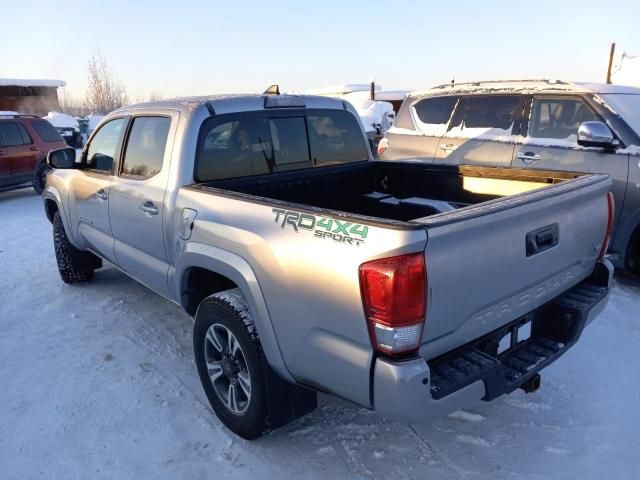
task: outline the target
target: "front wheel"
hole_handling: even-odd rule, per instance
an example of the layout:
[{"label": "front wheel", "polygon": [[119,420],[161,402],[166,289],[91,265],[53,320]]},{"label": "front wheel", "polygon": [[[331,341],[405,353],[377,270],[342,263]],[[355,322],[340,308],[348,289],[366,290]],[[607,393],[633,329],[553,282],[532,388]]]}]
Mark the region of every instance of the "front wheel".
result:
[{"label": "front wheel", "polygon": [[33,187],[37,194],[41,194],[44,190],[46,183],[46,178],[51,169],[44,159],[38,165],[34,173],[34,177],[32,181]]},{"label": "front wheel", "polygon": [[53,233],[54,247],[59,273],[61,278],[65,283],[70,284],[82,282],[88,282],[94,276],[94,270],[101,267],[102,263],[101,259],[90,252],[81,251],[72,245],[68,238],[59,212],[55,212],[53,219]]}]

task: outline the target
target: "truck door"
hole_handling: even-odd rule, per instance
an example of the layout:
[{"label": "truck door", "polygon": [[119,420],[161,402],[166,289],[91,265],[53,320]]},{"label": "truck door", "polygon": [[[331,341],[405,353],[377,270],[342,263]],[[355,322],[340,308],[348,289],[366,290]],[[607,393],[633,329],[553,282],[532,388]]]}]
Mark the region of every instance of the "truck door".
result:
[{"label": "truck door", "polygon": [[[165,196],[169,175],[169,162],[172,142],[168,142],[172,125],[172,116],[146,115],[141,113],[133,117],[125,139],[122,158],[117,175],[113,180],[110,191],[109,214],[115,240],[114,248],[117,264],[128,274],[157,292],[166,295],[169,291],[167,280],[168,265],[166,251],[164,231],[166,223],[170,222]],[[177,111],[174,115],[173,131],[174,135],[178,116]]]},{"label": "truck door", "polygon": [[128,118],[120,117],[103,124],[93,137],[90,143],[85,148],[83,155],[86,166],[73,180],[73,184],[69,192],[69,210],[72,228],[76,234],[78,241],[87,245],[80,245],[92,250],[112,263],[116,263],[113,248],[113,237],[109,217],[110,188],[113,177],[114,166],[117,162],[121,148],[123,134]]},{"label": "truck door", "polygon": [[626,193],[629,164],[628,154],[624,153],[606,152],[600,149],[580,147],[577,143],[577,131],[580,123],[587,121],[605,121],[599,115],[585,100],[578,96],[562,96],[538,95],[532,97],[530,120],[517,143],[513,155],[512,166],[517,168],[542,169],[594,173],[604,173],[610,175],[613,182],[612,191],[615,201],[615,220],[619,219]]},{"label": "truck door", "polygon": [[489,166],[510,166],[515,142],[513,134],[514,130],[519,128],[519,121],[522,110],[523,97],[519,95],[474,95],[460,102],[447,131],[441,138],[435,154],[434,163],[440,163],[458,165],[467,164]]}]

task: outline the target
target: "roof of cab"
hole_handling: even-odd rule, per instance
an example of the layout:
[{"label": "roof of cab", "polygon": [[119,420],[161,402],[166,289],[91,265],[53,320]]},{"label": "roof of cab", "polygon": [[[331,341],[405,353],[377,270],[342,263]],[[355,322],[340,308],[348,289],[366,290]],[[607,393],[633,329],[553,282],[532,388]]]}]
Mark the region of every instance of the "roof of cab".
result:
[{"label": "roof of cab", "polygon": [[[265,99],[275,96],[260,94],[222,94],[196,97],[187,97],[134,104],[120,108],[115,112],[122,112],[134,110],[165,110],[169,109],[187,112],[191,112],[200,107],[210,106],[216,114],[261,110],[265,109]],[[329,97],[306,95],[281,95],[277,97],[284,100],[288,98],[304,101],[305,108],[315,108],[346,109],[343,100]]]},{"label": "roof of cab", "polygon": [[605,94],[609,93],[640,94],[640,88],[618,85],[599,83],[575,82],[567,82],[559,80],[545,79],[536,79],[532,80],[501,80],[470,82],[440,85],[426,90],[410,92],[409,97],[419,97],[441,95],[466,94],[501,93],[582,93]]}]

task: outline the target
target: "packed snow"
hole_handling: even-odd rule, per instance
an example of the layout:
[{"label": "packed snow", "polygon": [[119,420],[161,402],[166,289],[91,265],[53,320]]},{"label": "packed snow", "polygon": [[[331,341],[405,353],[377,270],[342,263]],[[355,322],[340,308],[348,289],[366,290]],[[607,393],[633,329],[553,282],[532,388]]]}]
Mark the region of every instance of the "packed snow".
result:
[{"label": "packed snow", "polygon": [[608,308],[585,332],[577,345],[542,374],[542,389],[531,395],[518,391],[490,403],[480,402],[467,409],[421,426],[389,422],[375,413],[321,394],[317,411],[255,442],[245,442],[226,430],[211,411],[201,387],[192,356],[192,320],[176,306],[108,266],[98,272],[92,284],[67,287],[58,276],[52,245],[51,227],[44,215],[41,199],[30,188],[0,193],[0,274],[2,278],[0,301],[0,476],[3,480],[46,479],[311,479],[578,479],[635,479],[640,468],[640,374],[640,285],[618,277]]}]

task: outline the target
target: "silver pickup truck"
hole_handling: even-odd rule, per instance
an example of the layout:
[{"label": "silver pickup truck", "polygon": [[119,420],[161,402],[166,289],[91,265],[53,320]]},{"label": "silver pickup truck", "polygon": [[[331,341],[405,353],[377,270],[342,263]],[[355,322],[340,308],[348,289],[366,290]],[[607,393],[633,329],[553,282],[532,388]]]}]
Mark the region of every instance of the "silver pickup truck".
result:
[{"label": "silver pickup truck", "polygon": [[89,281],[104,260],[194,315],[194,355],[203,387],[215,413],[229,428],[244,438],[255,438],[315,409],[318,391],[333,394],[397,420],[417,423],[520,388],[533,392],[540,385],[539,371],[562,355],[607,304],[612,267],[604,255],[614,219],[608,175],[373,161],[363,129],[349,104],[337,99],[307,96],[252,95],[197,98],[141,104],[114,111],[101,122],[77,160],[75,149],[61,149],[48,155],[52,167],[43,196],[46,215],[52,223],[59,274],[66,283]]}]

